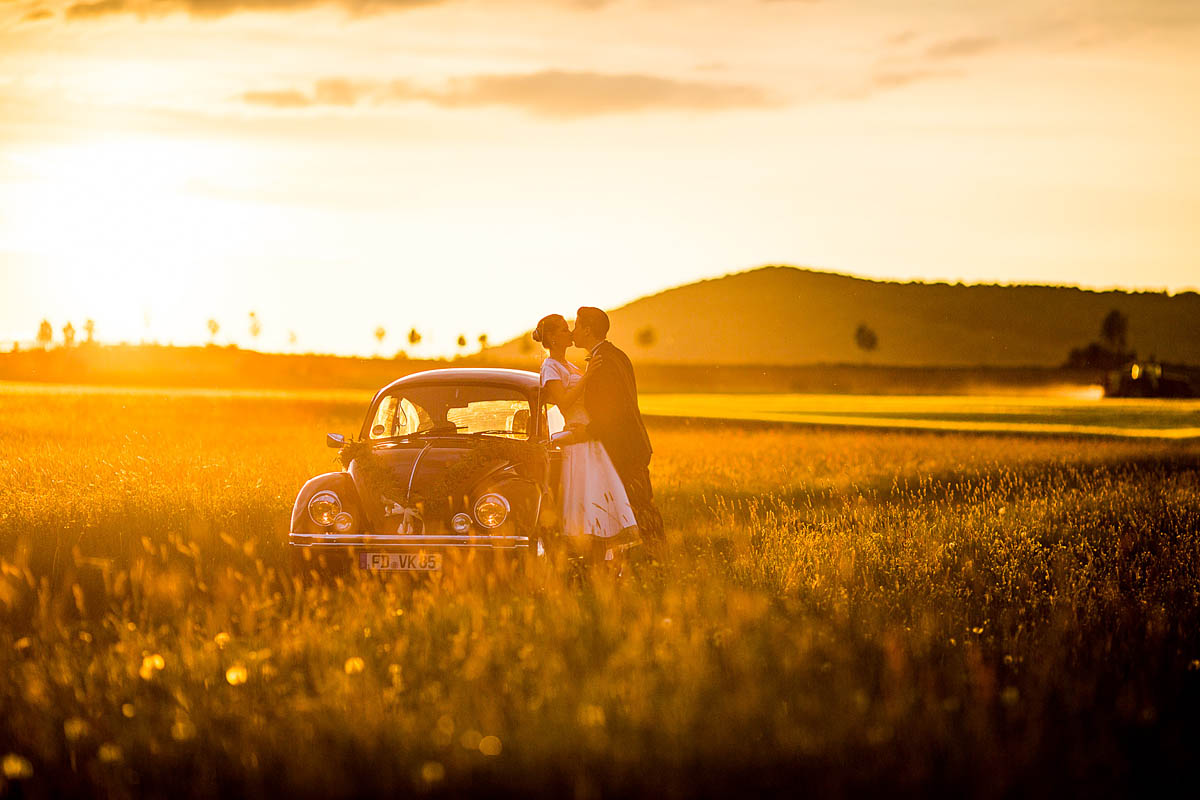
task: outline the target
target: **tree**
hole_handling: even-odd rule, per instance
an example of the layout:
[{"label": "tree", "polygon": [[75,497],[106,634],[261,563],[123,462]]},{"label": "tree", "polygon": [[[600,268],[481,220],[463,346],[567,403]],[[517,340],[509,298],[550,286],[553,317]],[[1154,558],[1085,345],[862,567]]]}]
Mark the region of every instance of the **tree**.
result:
[{"label": "tree", "polygon": [[478,337],[478,342],[480,346],[481,351],[486,349],[488,346],[489,336],[485,333],[481,333]]},{"label": "tree", "polygon": [[467,339],[465,334],[460,334],[457,339],[457,345],[460,349],[466,347],[467,343]]},{"label": "tree", "polygon": [[255,341],[262,332],[261,323],[257,314],[255,311],[250,311],[249,316],[250,321],[249,328],[250,334]]},{"label": "tree", "polygon": [[421,342],[422,338],[421,334],[413,327],[409,332],[407,338],[408,341],[411,346],[415,347]]},{"label": "tree", "polygon": [[652,326],[646,326],[635,332],[635,342],[642,347],[651,347],[657,342],[657,336],[656,332]]},{"label": "tree", "polygon": [[293,331],[288,331],[288,342],[290,346],[294,347],[297,343],[298,339],[297,334]]},{"label": "tree", "polygon": [[36,341],[44,350],[52,342],[53,336],[53,328],[48,320],[43,319],[39,326]]},{"label": "tree", "polygon": [[83,328],[86,336],[85,343],[90,345],[95,343],[94,335],[95,327],[94,320],[88,318],[84,323]]},{"label": "tree", "polygon": [[65,347],[69,348],[74,346],[76,332],[72,323],[68,321],[62,330]]},{"label": "tree", "polygon": [[219,323],[214,319],[209,319],[207,322],[207,328],[210,334],[210,342],[215,343],[215,338],[220,328]]},{"label": "tree", "polygon": [[867,354],[875,350],[878,345],[878,338],[876,333],[864,323],[860,323],[855,332],[855,341],[857,346]]},{"label": "tree", "polygon": [[382,326],[377,326],[374,332],[374,335],[378,343],[381,345],[386,337],[386,329]]},{"label": "tree", "polygon": [[1128,331],[1128,318],[1118,310],[1114,309],[1107,314],[1102,322],[1100,336],[1103,343],[1111,350],[1117,353],[1124,353],[1126,346],[1126,339]]}]

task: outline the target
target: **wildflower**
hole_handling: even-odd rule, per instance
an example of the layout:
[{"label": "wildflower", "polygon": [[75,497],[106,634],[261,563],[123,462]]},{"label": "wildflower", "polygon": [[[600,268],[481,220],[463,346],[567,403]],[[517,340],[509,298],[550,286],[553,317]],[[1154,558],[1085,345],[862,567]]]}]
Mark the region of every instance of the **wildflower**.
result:
[{"label": "wildflower", "polygon": [[15,753],[10,753],[5,756],[0,764],[4,777],[10,780],[22,780],[32,777],[33,773],[33,768],[29,760]]},{"label": "wildflower", "polygon": [[88,731],[88,725],[86,721],[77,717],[71,717],[63,723],[64,734],[67,739],[71,741],[77,740],[85,736]]},{"label": "wildflower", "polygon": [[123,753],[120,747],[112,742],[101,744],[98,750],[97,757],[101,763],[111,764],[120,762],[123,757]]},{"label": "wildflower", "polygon": [[153,654],[144,656],[139,672],[139,676],[144,680],[150,680],[157,671],[162,671],[165,667],[165,659],[159,654]]},{"label": "wildflower", "polygon": [[355,656],[346,660],[344,666],[344,670],[347,675],[353,675],[361,673],[363,670],[365,665],[362,658]]},{"label": "wildflower", "polygon": [[496,756],[500,754],[502,747],[501,741],[497,736],[491,735],[487,735],[481,740],[478,747],[480,752],[486,756]]},{"label": "wildflower", "polygon": [[580,725],[584,727],[603,727],[606,722],[606,717],[604,711],[600,706],[588,704],[580,705],[577,717]]},{"label": "wildflower", "polygon": [[219,632],[214,637],[214,641],[218,647],[223,649],[231,640],[231,636],[225,632]]},{"label": "wildflower", "polygon": [[431,761],[423,763],[420,770],[420,778],[427,784],[431,784],[439,782],[445,778],[445,769],[443,765],[438,762]]},{"label": "wildflower", "polygon": [[4,758],[4,762],[0,763],[0,767],[4,772],[4,776],[11,781],[22,781],[26,778],[34,776],[34,765],[29,763],[29,759],[14,753],[9,753]]},{"label": "wildflower", "polygon": [[228,668],[225,676],[228,683],[233,686],[237,686],[246,683],[248,676],[247,668],[243,665],[239,663]]},{"label": "wildflower", "polygon": [[172,726],[171,731],[171,735],[174,740],[180,742],[185,742],[195,737],[196,733],[196,728],[187,718],[179,718]]}]

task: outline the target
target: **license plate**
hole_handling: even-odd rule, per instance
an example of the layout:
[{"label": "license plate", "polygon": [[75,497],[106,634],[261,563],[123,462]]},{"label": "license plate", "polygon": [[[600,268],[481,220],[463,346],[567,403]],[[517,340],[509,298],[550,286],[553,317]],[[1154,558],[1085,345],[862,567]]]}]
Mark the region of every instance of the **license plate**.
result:
[{"label": "license plate", "polygon": [[359,553],[359,568],[366,570],[401,571],[423,571],[430,572],[441,571],[441,554],[411,553]]}]

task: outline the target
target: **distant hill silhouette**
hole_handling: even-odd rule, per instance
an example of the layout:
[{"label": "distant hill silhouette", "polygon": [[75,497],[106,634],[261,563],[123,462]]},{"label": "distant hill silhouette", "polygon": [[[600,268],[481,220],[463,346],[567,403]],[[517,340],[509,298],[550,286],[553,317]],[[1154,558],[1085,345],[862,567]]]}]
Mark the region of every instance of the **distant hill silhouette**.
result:
[{"label": "distant hill silhouette", "polygon": [[[886,282],[791,267],[772,266],[680,286],[609,311],[613,327],[610,338],[640,363],[742,365],[799,365],[821,363],[867,363],[879,366],[1058,366],[1065,361],[1070,350],[1096,340],[1104,315],[1116,308],[1129,318],[1129,346],[1144,358],[1153,356],[1165,361],[1200,364],[1200,294],[1084,290],[1076,287],[975,285]],[[488,359],[509,362],[539,362],[543,353],[526,335],[485,351]],[[862,323],[877,335],[877,347],[867,353],[856,342],[856,332]],[[560,309],[570,317],[575,309]]]}]

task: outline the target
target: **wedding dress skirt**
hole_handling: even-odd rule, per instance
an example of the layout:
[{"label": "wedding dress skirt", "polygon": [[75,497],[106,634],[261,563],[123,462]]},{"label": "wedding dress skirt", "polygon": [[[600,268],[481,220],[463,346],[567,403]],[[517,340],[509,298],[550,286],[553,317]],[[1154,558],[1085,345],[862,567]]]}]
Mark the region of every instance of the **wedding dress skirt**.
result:
[{"label": "wedding dress skirt", "polygon": [[631,531],[637,524],[622,482],[601,442],[593,440],[565,446],[563,450],[562,483],[563,533],[569,536],[589,535],[602,538],[611,538]]},{"label": "wedding dress skirt", "polygon": [[[563,533],[568,536],[591,536],[610,539],[623,533],[636,533],[636,521],[623,484],[601,442],[590,440],[564,446],[561,479]],[[582,370],[570,363],[547,357],[541,368],[541,383],[544,387],[549,381],[560,381],[566,389],[576,386],[583,376]],[[589,419],[582,400],[578,400],[570,406],[560,409],[566,425],[588,425]]]}]

